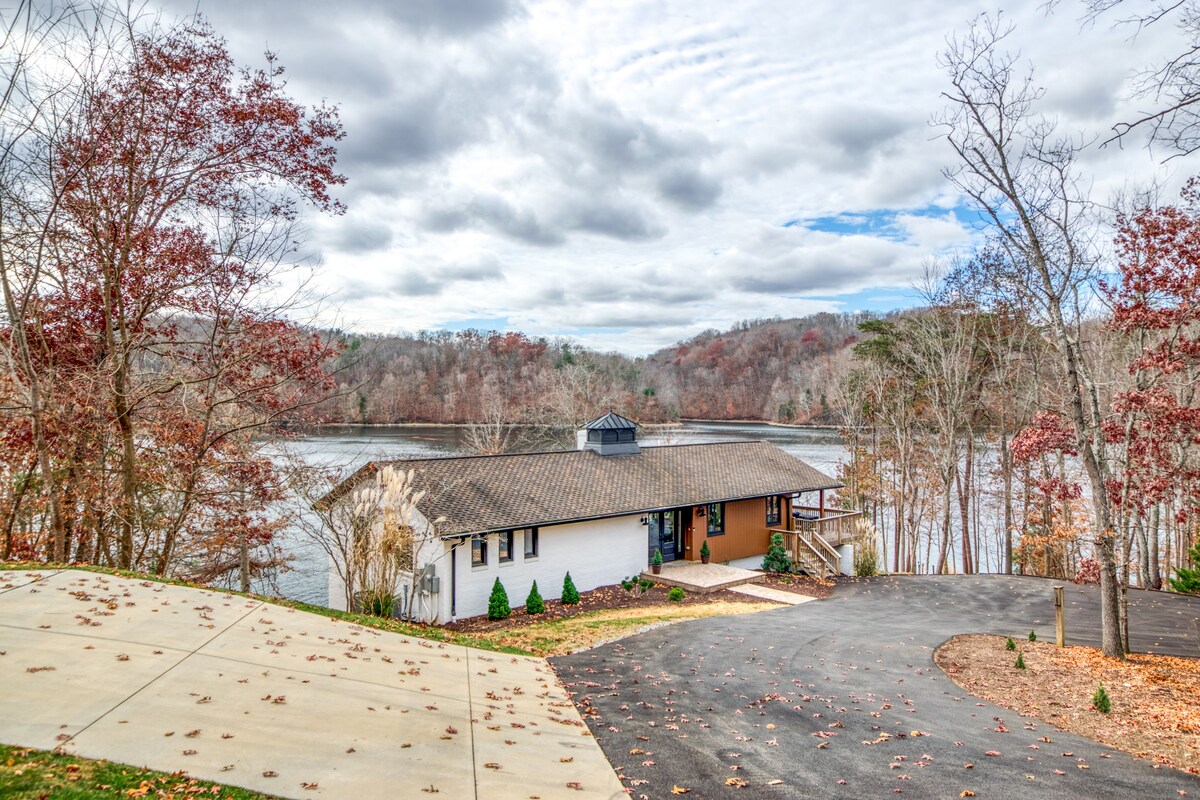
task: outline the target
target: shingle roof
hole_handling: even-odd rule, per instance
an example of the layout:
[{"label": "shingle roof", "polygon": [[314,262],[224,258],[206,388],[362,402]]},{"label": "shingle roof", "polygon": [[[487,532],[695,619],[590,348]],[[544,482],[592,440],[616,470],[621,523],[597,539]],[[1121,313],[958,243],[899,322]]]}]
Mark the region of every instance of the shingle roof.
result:
[{"label": "shingle roof", "polygon": [[332,491],[322,502],[334,502],[387,464],[414,472],[414,484],[428,493],[419,506],[427,519],[445,518],[438,531],[447,536],[543,525],[785,493],[837,488],[842,484],[768,442],[748,441],[708,444],[644,447],[638,455],[604,456],[585,450],[523,454],[419,459],[369,463]]}]

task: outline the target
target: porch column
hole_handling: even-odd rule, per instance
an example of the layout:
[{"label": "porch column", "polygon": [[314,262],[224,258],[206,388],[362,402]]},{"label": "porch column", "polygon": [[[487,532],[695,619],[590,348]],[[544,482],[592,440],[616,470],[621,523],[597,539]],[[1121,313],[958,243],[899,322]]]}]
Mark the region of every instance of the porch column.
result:
[{"label": "porch column", "polygon": [[819,519],[824,519],[825,515],[825,490],[821,489],[819,492],[819,501],[818,505],[819,509]]}]

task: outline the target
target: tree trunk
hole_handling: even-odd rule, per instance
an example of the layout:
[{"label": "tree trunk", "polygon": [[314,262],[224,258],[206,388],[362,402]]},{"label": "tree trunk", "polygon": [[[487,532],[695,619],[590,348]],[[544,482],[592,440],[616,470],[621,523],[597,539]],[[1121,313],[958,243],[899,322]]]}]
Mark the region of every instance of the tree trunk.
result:
[{"label": "tree trunk", "polygon": [[969,430],[965,436],[966,442],[966,451],[962,474],[956,469],[955,478],[958,489],[959,508],[962,528],[961,533],[962,572],[967,575],[976,572],[970,536],[970,490],[971,486],[973,461],[975,456],[973,435]]},{"label": "tree trunk", "polygon": [[1003,478],[1003,522],[1004,526],[1003,537],[1004,548],[1003,559],[1003,574],[1012,575],[1013,527],[1013,507],[1012,500],[1013,468],[1012,457],[1008,445],[1006,422],[1002,416],[1001,423],[1001,466]]},{"label": "tree trunk", "polygon": [[1162,589],[1162,576],[1160,568],[1160,536],[1159,532],[1160,510],[1160,505],[1156,504],[1152,507],[1147,532],[1147,541],[1146,545],[1148,561],[1148,578],[1147,587],[1156,591]]}]

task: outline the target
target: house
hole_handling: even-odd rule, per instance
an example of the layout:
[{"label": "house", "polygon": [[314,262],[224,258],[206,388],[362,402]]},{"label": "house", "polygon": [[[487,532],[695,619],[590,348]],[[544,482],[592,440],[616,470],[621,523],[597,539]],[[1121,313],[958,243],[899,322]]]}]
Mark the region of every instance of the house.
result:
[{"label": "house", "polygon": [[[486,613],[493,582],[500,578],[514,606],[520,605],[535,579],[544,599],[558,599],[566,572],[582,592],[644,572],[657,549],[665,562],[700,560],[701,547],[707,540],[713,562],[757,568],[767,550],[772,532],[783,532],[796,565],[811,572],[837,572],[845,569],[856,513],[825,507],[825,493],[842,484],[768,442],[752,441],[641,447],[635,423],[611,411],[578,431],[578,449],[570,451],[418,459],[366,464],[321,501],[327,504],[351,502],[353,493],[387,466],[413,474],[413,486],[424,493],[410,524],[421,542],[414,560],[421,574],[415,591],[413,615],[438,624]],[[810,492],[817,504],[798,508],[792,500]],[[331,583],[331,601],[346,594]]]}]

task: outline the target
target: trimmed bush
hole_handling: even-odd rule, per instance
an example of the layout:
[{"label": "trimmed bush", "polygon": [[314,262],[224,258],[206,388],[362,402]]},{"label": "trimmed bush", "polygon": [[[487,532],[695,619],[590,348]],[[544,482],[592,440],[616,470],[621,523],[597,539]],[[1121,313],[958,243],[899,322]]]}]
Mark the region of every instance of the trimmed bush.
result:
[{"label": "trimmed bush", "polygon": [[567,572],[564,579],[561,601],[563,605],[572,605],[580,602],[580,595],[574,584],[569,572]]},{"label": "trimmed bush", "polygon": [[705,558],[709,558],[711,555],[711,553],[707,539],[701,544],[700,553],[701,557]]},{"label": "trimmed bush", "polygon": [[1111,700],[1107,692],[1101,682],[1092,697],[1092,704],[1095,709],[1103,714],[1109,714],[1111,711]]},{"label": "trimmed bush", "polygon": [[673,602],[679,602],[683,600],[685,596],[685,590],[681,587],[676,586],[670,589],[668,595],[668,599]]},{"label": "trimmed bush", "polygon": [[641,594],[644,594],[650,590],[654,586],[654,582],[647,578],[640,578],[638,582],[641,592]]},{"label": "trimmed bush", "polygon": [[488,618],[491,620],[500,620],[508,618],[511,614],[511,609],[506,591],[498,578],[496,578],[490,595],[488,609]]},{"label": "trimmed bush", "polygon": [[791,563],[783,543],[783,534],[772,532],[768,551],[763,560],[762,565],[763,571],[777,573],[786,573],[791,571]]},{"label": "trimmed bush", "polygon": [[1005,648],[1008,651],[1016,651],[1016,646],[1015,642],[1012,637],[1008,637],[1006,641]]},{"label": "trimmed bush", "polygon": [[621,587],[627,592],[632,593],[632,591],[637,582],[632,578],[627,577],[620,582]]},{"label": "trimmed bush", "polygon": [[651,559],[651,565],[657,566],[661,566],[663,563],[663,557],[661,551],[658,549],[656,549]]},{"label": "trimmed bush", "polygon": [[1031,642],[1037,642],[1037,636],[1035,631],[1031,630],[1028,636],[1028,640]]},{"label": "trimmed bush", "polygon": [[542,614],[545,610],[545,605],[543,599],[538,591],[536,580],[535,580],[527,597],[525,605],[526,613],[531,615]]},{"label": "trimmed bush", "polygon": [[1023,654],[1018,653],[1016,661],[1014,665],[1016,669],[1024,670],[1026,669],[1026,665],[1023,659]]}]

